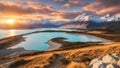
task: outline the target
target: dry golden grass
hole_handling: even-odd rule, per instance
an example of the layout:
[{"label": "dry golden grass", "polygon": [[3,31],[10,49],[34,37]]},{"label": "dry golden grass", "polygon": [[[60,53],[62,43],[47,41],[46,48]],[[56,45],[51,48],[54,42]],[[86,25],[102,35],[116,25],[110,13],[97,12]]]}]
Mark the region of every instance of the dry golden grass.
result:
[{"label": "dry golden grass", "polygon": [[[32,56],[30,57],[31,58],[27,57],[27,60],[33,60],[24,65],[23,65],[18,68],[35,68],[36,67],[36,68],[45,68],[45,67],[48,67],[52,62],[54,62],[57,56],[57,54],[47,54],[47,55],[34,56],[33,58]],[[25,57],[24,59],[26,59]],[[31,57],[32,57],[32,58]],[[28,58],[29,58],[29,59]]]},{"label": "dry golden grass", "polygon": [[[88,65],[90,61],[94,58],[98,57],[103,56],[109,53],[109,54],[114,53],[120,53],[120,43],[118,42],[114,42],[116,43],[105,44],[107,45],[96,47],[98,46],[91,47],[93,46],[89,47],[83,48],[71,50],[62,51],[58,51],[46,53],[39,54],[35,55],[20,57],[16,57],[15,60],[20,59],[24,60],[26,63],[23,63],[21,60],[20,63],[22,65],[17,65],[15,62],[11,64],[14,65],[15,65],[19,68],[49,68],[49,67],[56,59],[58,54],[59,55],[60,55],[64,53],[67,54],[63,57],[62,57],[60,61],[58,62],[61,62],[59,65],[59,67],[64,68],[71,68],[69,67],[74,68],[87,68]],[[66,60],[70,62],[66,64],[63,64],[63,62],[64,61],[66,61]],[[13,57],[12,59],[14,59]],[[61,60],[64,60],[62,61]],[[18,61],[17,62],[18,64]]]},{"label": "dry golden grass", "polygon": [[85,63],[72,62],[68,65],[67,66],[66,68],[87,68],[87,65],[86,67]]}]

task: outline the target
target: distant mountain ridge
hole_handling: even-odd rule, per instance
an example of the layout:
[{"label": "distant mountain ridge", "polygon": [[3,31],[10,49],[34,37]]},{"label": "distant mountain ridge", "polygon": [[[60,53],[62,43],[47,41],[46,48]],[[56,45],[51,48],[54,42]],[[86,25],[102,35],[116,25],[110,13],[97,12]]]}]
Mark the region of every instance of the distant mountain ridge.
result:
[{"label": "distant mountain ridge", "polygon": [[104,16],[98,16],[88,15],[84,13],[80,15],[79,15],[75,18],[69,22],[68,22],[62,26],[60,27],[63,28],[71,28],[84,29],[99,29],[97,28],[102,29],[104,28],[102,27],[106,28],[111,25],[110,23],[111,23],[113,24],[112,25],[120,23],[120,17],[118,16],[113,16],[109,14],[107,14]]}]

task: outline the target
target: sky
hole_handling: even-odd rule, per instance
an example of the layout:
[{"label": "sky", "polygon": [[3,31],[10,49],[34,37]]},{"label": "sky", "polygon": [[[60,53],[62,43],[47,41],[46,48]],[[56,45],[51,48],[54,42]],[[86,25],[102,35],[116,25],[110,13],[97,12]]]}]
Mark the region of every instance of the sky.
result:
[{"label": "sky", "polygon": [[0,0],[0,23],[4,23],[13,20],[17,23],[28,23],[32,21],[35,21],[48,20],[55,23],[61,22],[65,22],[69,21],[79,15],[83,13],[87,13],[96,15],[100,15],[101,16],[106,14],[110,14],[118,16],[120,16],[120,0]]}]

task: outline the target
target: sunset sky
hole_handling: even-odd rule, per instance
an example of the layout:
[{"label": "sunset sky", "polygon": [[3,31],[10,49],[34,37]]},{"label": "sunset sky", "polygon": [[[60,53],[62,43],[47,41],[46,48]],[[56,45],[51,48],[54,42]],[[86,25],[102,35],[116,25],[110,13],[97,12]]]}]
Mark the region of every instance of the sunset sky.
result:
[{"label": "sunset sky", "polygon": [[34,21],[49,20],[56,23],[59,22],[63,22],[68,21],[76,17],[76,16],[81,14],[82,13],[88,13],[97,15],[101,15],[110,14],[120,16],[120,0],[0,0],[0,23],[11,23],[12,25],[12,22],[21,23],[28,23],[32,21]]}]

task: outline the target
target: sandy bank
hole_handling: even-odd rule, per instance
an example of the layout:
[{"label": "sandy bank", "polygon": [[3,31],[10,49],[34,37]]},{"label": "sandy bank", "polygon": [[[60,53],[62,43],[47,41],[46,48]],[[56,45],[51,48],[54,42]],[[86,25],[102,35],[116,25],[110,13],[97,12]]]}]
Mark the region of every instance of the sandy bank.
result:
[{"label": "sandy bank", "polygon": [[17,56],[21,54],[24,54],[34,52],[31,50],[26,50],[23,48],[16,48],[14,49],[6,49],[0,50],[0,58],[3,58],[9,56]]},{"label": "sandy bank", "polygon": [[62,44],[51,41],[48,41],[49,47],[46,51],[56,50],[57,49],[61,47],[62,45]]}]

